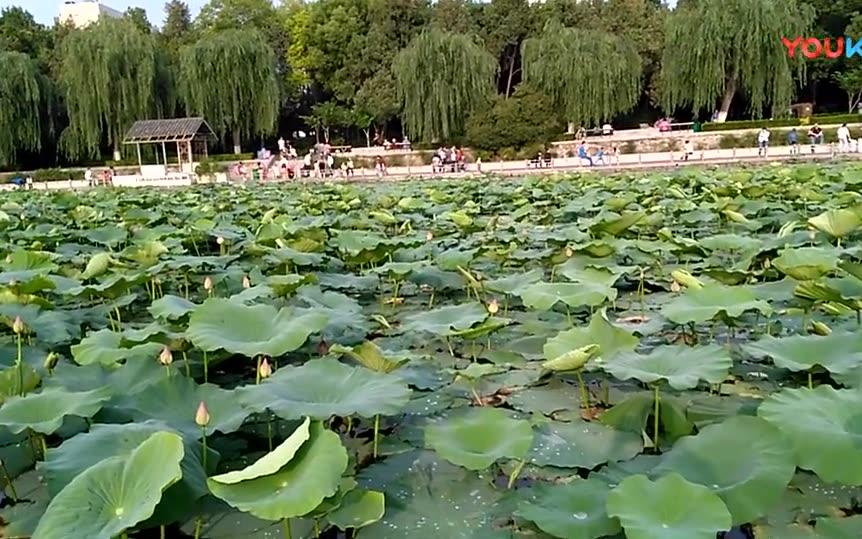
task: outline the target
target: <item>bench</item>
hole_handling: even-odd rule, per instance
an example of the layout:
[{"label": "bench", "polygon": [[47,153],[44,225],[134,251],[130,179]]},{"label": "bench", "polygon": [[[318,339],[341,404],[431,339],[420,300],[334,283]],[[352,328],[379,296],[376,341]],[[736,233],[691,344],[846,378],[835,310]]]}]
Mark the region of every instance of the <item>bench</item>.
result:
[{"label": "bench", "polygon": [[412,147],[411,143],[398,142],[394,143],[390,143],[384,144],[385,150],[402,150],[411,151]]},{"label": "bench", "polygon": [[553,166],[553,161],[550,156],[546,156],[541,159],[535,158],[537,159],[532,159],[527,162],[527,168],[549,168]]},{"label": "bench", "polygon": [[676,130],[691,129],[694,124],[694,122],[679,122],[677,123],[671,123],[670,125],[670,129],[671,131]]},{"label": "bench", "polygon": [[331,146],[331,149],[332,153],[351,153],[353,149],[352,146],[344,145],[340,146]]}]

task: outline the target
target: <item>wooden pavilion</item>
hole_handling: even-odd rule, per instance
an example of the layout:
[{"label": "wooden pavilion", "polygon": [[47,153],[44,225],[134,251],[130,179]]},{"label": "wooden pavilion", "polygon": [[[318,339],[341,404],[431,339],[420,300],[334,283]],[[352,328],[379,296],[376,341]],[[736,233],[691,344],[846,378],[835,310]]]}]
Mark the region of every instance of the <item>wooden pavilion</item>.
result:
[{"label": "wooden pavilion", "polygon": [[[131,127],[125,136],[123,145],[136,145],[139,166],[143,167],[141,155],[141,144],[161,144],[163,161],[162,165],[167,166],[167,144],[176,144],[177,156],[179,168],[183,171],[184,155],[187,159],[189,172],[193,171],[194,156],[198,155],[206,158],[208,154],[208,142],[216,139],[216,135],[204,119],[200,117],[137,121]],[[156,154],[158,161],[158,150]]]}]

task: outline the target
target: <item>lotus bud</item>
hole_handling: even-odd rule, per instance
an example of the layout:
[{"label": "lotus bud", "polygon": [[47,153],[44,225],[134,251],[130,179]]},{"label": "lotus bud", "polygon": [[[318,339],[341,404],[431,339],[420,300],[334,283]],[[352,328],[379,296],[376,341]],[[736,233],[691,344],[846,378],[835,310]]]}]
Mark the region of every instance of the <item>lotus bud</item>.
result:
[{"label": "lotus bud", "polygon": [[164,346],[159,356],[159,362],[165,366],[169,366],[173,361],[173,357],[170,347]]},{"label": "lotus bud", "polygon": [[499,310],[499,305],[497,299],[492,299],[489,303],[487,307],[488,312],[492,315],[495,315]]},{"label": "lotus bud", "polygon": [[242,287],[245,289],[251,288],[251,283],[249,278],[247,275],[243,277],[242,283]]},{"label": "lotus bud", "polygon": [[810,241],[814,241],[814,240],[816,236],[816,232],[813,230],[809,230],[808,236]]},{"label": "lotus bud", "polygon": [[703,288],[703,284],[689,272],[684,270],[676,270],[671,273],[671,275],[674,281],[688,288],[697,289]]},{"label": "lotus bud", "polygon": [[195,421],[197,425],[201,427],[205,427],[209,424],[210,420],[210,416],[207,409],[205,404],[202,400],[198,407],[197,411],[195,415]]},{"label": "lotus bud", "polygon": [[824,336],[829,336],[832,332],[831,328],[823,322],[815,321],[812,323],[811,332],[817,335]]},{"label": "lotus bud", "polygon": [[766,258],[763,263],[763,268],[765,269],[769,269],[771,266],[771,260],[768,258]]},{"label": "lotus bud", "polygon": [[20,316],[16,316],[16,317],[12,325],[13,332],[16,334],[20,334],[24,332],[25,327],[23,322]]},{"label": "lotus bud", "polygon": [[262,379],[266,379],[272,375],[272,369],[269,362],[267,358],[264,358],[259,367],[259,377]]},{"label": "lotus bud", "polygon": [[430,231],[429,230],[426,234],[426,241],[429,241],[433,240],[434,236],[432,232]]},{"label": "lotus bud", "polygon": [[551,360],[545,362],[542,366],[545,369],[557,372],[572,371],[580,369],[591,359],[599,353],[600,349],[599,345],[594,344],[576,349],[563,354]]},{"label": "lotus bud", "polygon": [[213,282],[210,276],[207,276],[204,280],[203,284],[204,288],[207,292],[211,292],[213,288]]},{"label": "lotus bud", "polygon": [[675,280],[673,280],[670,288],[673,293],[679,293],[681,289],[681,287],[679,283]]},{"label": "lotus bud", "polygon": [[55,352],[50,352],[46,357],[43,363],[44,368],[49,371],[51,371],[54,369],[60,358],[59,354]]},{"label": "lotus bud", "polygon": [[224,239],[222,236],[218,236],[216,240],[217,244],[219,245],[223,245],[225,240]]},{"label": "lotus bud", "polygon": [[565,253],[566,257],[570,258],[573,256],[574,252],[572,248],[571,247],[567,247],[565,251]]}]

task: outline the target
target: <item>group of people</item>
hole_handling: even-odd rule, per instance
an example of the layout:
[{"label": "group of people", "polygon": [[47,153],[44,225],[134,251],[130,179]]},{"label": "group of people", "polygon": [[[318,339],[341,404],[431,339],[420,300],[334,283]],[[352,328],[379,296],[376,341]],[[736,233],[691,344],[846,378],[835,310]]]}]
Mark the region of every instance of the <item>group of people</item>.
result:
[{"label": "group of people", "polygon": [[[862,145],[859,144],[860,140],[854,140],[851,136],[850,130],[845,122],[838,129],[836,133],[838,141],[838,151],[844,153],[862,150]],[[813,155],[816,150],[816,146],[824,143],[824,131],[816,122],[808,129],[807,134],[810,146],[810,151]],[[771,133],[767,127],[762,127],[757,135],[758,156],[767,156]],[[790,148],[790,155],[799,155],[799,134],[794,126],[787,134],[787,143]]]},{"label": "group of people", "polygon": [[[613,160],[615,164],[619,165],[619,151],[616,146],[612,146],[606,151],[604,146],[591,149],[587,147],[586,140],[582,140],[577,149],[577,155],[580,160],[588,162],[590,166],[601,164],[605,165],[610,164],[610,160]],[[608,157],[608,162],[604,159]]]},{"label": "group of people", "polygon": [[93,187],[99,185],[112,185],[115,172],[113,166],[98,173],[95,173],[91,168],[87,168],[84,174],[84,179],[86,180],[89,187]]},{"label": "group of people", "polygon": [[440,147],[432,157],[432,173],[453,172],[462,172],[466,170],[466,163],[463,149],[453,146],[449,148]]}]

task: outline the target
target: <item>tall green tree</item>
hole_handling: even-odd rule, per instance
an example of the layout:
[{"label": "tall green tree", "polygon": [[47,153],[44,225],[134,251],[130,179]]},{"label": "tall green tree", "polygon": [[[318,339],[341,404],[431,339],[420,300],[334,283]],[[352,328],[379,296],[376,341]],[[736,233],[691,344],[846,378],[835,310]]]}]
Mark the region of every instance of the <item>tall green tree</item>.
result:
[{"label": "tall green tree", "polygon": [[184,2],[180,0],[172,0],[164,5],[165,21],[160,34],[161,39],[164,46],[170,49],[177,49],[188,42],[191,36],[192,22],[190,11],[188,5]]},{"label": "tall green tree", "polygon": [[499,59],[501,68],[498,87],[506,97],[511,95],[517,81],[516,77],[521,68],[521,49],[524,39],[533,32],[536,19],[534,9],[527,0],[492,0],[484,9],[482,20],[482,36],[489,51]]},{"label": "tall green tree", "polygon": [[547,24],[540,36],[526,40],[523,45],[524,80],[542,91],[552,99],[565,120],[582,125],[596,125],[632,108],[638,101],[641,85],[642,61],[631,41],[601,31],[566,28],[555,22]]},{"label": "tall green tree", "polygon": [[14,51],[23,53],[38,61],[46,61],[53,44],[50,29],[36,22],[30,13],[19,7],[11,7],[0,10],[0,50]]},{"label": "tall green tree", "polygon": [[41,76],[35,63],[28,55],[18,52],[0,51],[0,73],[4,73],[0,80],[0,166],[4,166],[15,162],[17,152],[21,150],[38,151],[41,146],[41,107],[44,100],[41,87]]},{"label": "tall green tree", "polygon": [[406,48],[399,52],[392,64],[398,95],[403,107],[404,122],[411,138],[433,141],[463,134],[466,118],[473,111],[486,104],[494,92],[494,82],[498,68],[496,59],[468,36],[450,33],[432,28],[417,36]]},{"label": "tall green tree", "polygon": [[786,111],[794,94],[794,76],[803,76],[805,67],[803,59],[791,60],[785,47],[781,45],[781,37],[807,35],[814,15],[809,8],[795,0],[692,0],[678,7],[668,19],[661,69],[661,90],[663,106],[668,113],[688,106],[696,111],[718,107],[719,121],[725,121],[735,96],[740,92],[745,93],[751,114],[760,118],[765,107],[770,106],[773,113]]},{"label": "tall green tree", "polygon": [[124,16],[126,18],[134,24],[141,32],[149,34],[153,32],[153,27],[148,18],[146,10],[140,7],[130,7],[125,11]]},{"label": "tall green tree", "polygon": [[59,82],[64,95],[69,122],[60,139],[61,146],[67,156],[73,159],[98,156],[102,142],[107,142],[113,149],[115,159],[119,159],[123,133],[134,121],[160,115],[165,105],[163,78],[166,74],[159,60],[154,37],[141,31],[127,19],[105,18],[86,29],[72,31],[61,43]]},{"label": "tall green tree", "polygon": [[204,116],[219,135],[231,135],[235,153],[240,154],[242,138],[254,135],[268,134],[274,131],[279,109],[279,88],[277,79],[275,54],[262,33],[254,29],[232,29],[207,34],[195,43],[182,49],[180,65],[180,82],[181,94],[189,113]]}]

